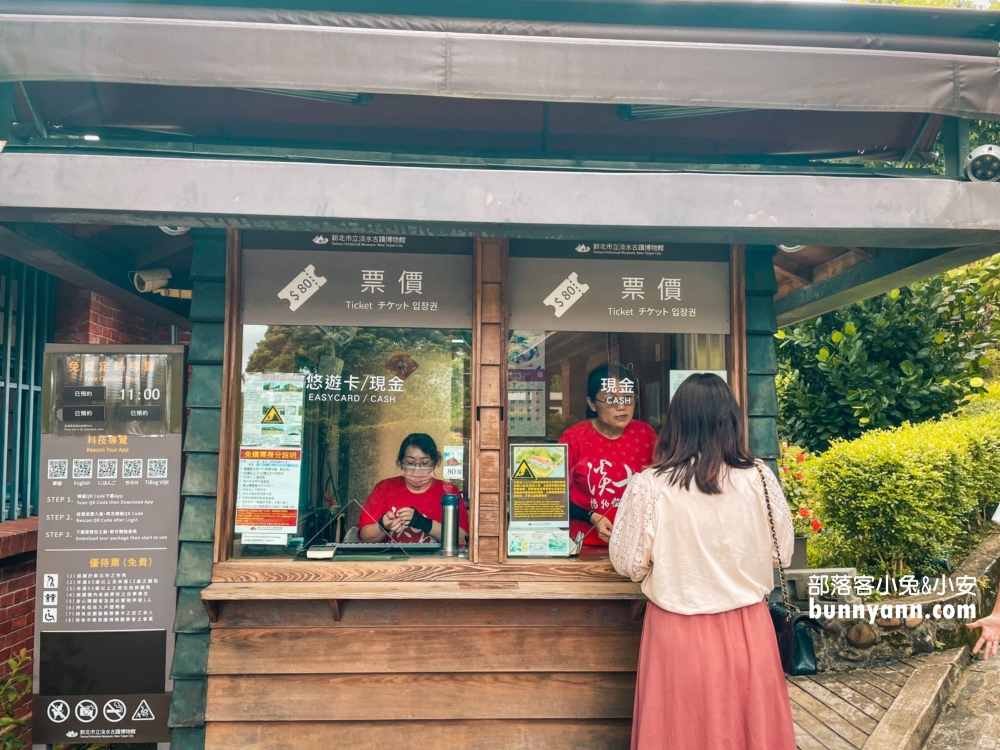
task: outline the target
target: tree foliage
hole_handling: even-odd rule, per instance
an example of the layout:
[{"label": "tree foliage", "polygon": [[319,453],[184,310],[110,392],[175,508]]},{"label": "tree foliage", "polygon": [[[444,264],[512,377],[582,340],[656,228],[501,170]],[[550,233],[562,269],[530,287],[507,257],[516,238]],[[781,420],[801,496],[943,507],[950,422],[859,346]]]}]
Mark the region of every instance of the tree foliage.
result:
[{"label": "tree foliage", "polygon": [[996,392],[977,397],[957,414],[918,425],[906,425],[890,430],[873,430],[854,441],[837,441],[817,460],[805,465],[809,500],[827,523],[820,534],[810,541],[810,556],[818,566],[854,566],[864,574],[900,576],[905,573],[932,576],[955,565],[958,558],[976,545],[986,531],[1000,495],[1000,476],[995,469],[1000,458],[1000,400]]},{"label": "tree foliage", "polygon": [[1000,254],[988,260],[861,302],[778,331],[778,353],[779,431],[783,439],[815,451],[824,450],[833,439],[858,437],[867,429],[895,427],[905,422],[920,422],[950,412],[969,394],[982,391],[990,360],[983,354],[1000,336],[1000,321],[992,316],[1000,294]]}]

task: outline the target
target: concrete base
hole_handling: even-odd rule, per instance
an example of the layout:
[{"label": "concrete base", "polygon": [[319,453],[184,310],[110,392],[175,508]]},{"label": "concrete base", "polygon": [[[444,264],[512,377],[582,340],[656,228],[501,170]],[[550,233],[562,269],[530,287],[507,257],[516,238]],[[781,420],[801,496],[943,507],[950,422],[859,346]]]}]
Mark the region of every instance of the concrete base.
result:
[{"label": "concrete base", "polygon": [[962,671],[969,664],[969,650],[964,648],[927,655],[921,659],[921,663],[911,675],[885,715],[863,746],[862,750],[920,750],[930,734]]}]

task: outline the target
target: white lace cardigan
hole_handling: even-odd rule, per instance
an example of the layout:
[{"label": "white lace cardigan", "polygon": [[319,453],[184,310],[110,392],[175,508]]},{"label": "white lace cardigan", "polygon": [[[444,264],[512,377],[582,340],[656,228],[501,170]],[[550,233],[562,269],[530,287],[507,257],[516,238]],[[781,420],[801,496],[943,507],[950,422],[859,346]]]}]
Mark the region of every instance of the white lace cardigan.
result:
[{"label": "white lace cardigan", "polygon": [[[690,489],[668,484],[666,477],[647,469],[632,478],[621,500],[609,545],[611,562],[618,572],[641,584],[642,591],[653,603],[668,611],[686,615],[716,613],[751,605],[762,600],[773,588],[774,553],[763,487],[757,469],[730,469],[722,480],[723,493],[707,496],[692,483]],[[761,462],[770,500],[782,568],[790,565],[794,542],[794,531],[790,512],[776,476]]]}]

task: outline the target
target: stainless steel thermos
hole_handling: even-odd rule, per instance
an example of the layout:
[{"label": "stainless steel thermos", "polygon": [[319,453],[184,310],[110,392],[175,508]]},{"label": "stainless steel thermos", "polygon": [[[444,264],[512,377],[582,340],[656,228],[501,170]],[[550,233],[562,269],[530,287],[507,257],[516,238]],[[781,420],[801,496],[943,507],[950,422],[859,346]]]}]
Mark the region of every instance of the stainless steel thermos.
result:
[{"label": "stainless steel thermos", "polygon": [[442,521],[441,525],[442,533],[441,542],[442,546],[441,551],[442,556],[457,556],[458,552],[459,518],[459,504],[461,500],[460,496],[455,494],[445,494],[442,498]]}]

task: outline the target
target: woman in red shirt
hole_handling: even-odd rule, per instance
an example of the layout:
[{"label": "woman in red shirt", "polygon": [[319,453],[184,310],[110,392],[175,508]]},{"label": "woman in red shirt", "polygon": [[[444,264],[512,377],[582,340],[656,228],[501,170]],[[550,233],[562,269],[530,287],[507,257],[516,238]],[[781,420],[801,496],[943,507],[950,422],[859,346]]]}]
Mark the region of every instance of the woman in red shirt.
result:
[{"label": "woman in red shirt", "polygon": [[653,450],[657,437],[655,430],[649,425],[633,419],[637,393],[637,383],[628,370],[620,365],[605,365],[594,369],[588,376],[588,413],[592,418],[576,424],[565,430],[558,442],[568,444],[570,476],[570,535],[574,540],[581,532],[585,534],[583,545],[607,546],[620,500],[630,479],[652,463]]},{"label": "woman in red shirt", "polygon": [[[460,491],[452,484],[434,477],[434,470],[440,464],[441,456],[433,439],[426,434],[414,433],[405,438],[400,446],[397,461],[403,475],[378,482],[365,502],[360,515],[358,537],[364,543],[377,543],[387,539],[408,543],[429,543],[441,540],[442,498],[446,493],[461,496]],[[468,514],[464,503],[459,501],[459,527],[468,534]]]}]

